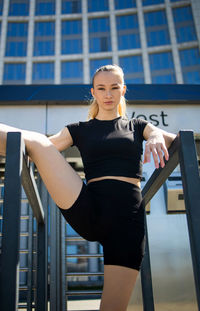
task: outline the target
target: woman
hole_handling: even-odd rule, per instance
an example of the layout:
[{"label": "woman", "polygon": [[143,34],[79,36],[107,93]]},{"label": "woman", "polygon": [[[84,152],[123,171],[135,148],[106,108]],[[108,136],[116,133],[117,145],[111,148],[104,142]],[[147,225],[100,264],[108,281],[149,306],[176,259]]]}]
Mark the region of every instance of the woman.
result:
[{"label": "woman", "polygon": [[[41,134],[35,132],[20,130],[24,139],[28,154],[35,163],[50,194],[65,218],[80,235],[91,241],[98,241],[103,245],[104,257],[104,285],[100,308],[101,311],[122,311],[126,310],[141,264],[144,252],[144,208],[141,202],[141,196],[140,183],[142,171],[142,140],[146,140],[143,164],[149,161],[152,153],[156,168],[165,166],[163,156],[167,161],[169,156],[167,150],[176,135],[158,129],[146,121],[139,119],[128,120],[125,115],[125,101],[124,97],[126,90],[122,69],[114,64],[98,68],[93,79],[93,86],[91,90],[93,100],[89,113],[90,120],[83,122],[69,124],[57,134],[48,138]],[[83,183],[79,176],[62,156],[59,152],[75,144],[80,150],[83,161],[87,184]],[[0,153],[5,155],[6,141],[6,135],[8,131],[19,131],[19,129],[0,124]]]}]

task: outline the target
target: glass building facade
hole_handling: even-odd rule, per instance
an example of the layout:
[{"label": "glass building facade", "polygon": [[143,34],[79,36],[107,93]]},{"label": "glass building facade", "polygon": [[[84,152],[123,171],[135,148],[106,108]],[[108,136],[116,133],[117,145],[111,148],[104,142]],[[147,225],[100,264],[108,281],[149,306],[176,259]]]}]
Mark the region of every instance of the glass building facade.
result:
[{"label": "glass building facade", "polygon": [[0,84],[33,84],[37,83],[71,84],[82,83],[87,84],[91,82],[91,78],[96,68],[104,64],[114,63],[120,65],[124,69],[126,83],[164,83],[168,84],[176,83],[181,84],[185,83],[200,84],[200,0],[64,0],[0,0]]}]

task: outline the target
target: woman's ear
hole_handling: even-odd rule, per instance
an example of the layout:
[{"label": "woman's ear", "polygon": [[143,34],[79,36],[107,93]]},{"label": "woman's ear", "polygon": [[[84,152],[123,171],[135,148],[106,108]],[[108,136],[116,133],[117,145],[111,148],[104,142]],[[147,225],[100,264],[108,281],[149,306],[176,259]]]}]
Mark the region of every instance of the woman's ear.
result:
[{"label": "woman's ear", "polygon": [[122,95],[124,96],[126,92],[126,84],[125,86],[124,84],[123,89]]},{"label": "woman's ear", "polygon": [[94,90],[95,89],[91,88],[91,93],[94,98]]}]

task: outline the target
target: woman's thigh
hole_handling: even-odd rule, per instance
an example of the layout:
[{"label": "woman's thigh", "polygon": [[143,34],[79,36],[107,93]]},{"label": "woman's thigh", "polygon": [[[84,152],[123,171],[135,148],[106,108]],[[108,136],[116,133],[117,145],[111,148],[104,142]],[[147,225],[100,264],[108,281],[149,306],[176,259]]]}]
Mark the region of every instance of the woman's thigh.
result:
[{"label": "woman's thigh", "polygon": [[49,141],[47,137],[38,135],[33,141],[26,141],[30,151],[30,155],[37,167],[42,179],[44,182],[52,198],[58,206],[63,209],[67,209],[72,206],[79,194],[81,190],[83,182],[79,176],[76,172],[51,142]]},{"label": "woman's thigh", "polygon": [[100,311],[124,311],[126,310],[138,275],[138,271],[133,269],[121,266],[111,265],[104,265],[104,284],[101,302]]},{"label": "woman's thigh", "polygon": [[41,176],[49,192],[56,204],[64,209],[69,208],[74,202],[77,198],[81,190],[83,182],[79,176],[71,166],[67,162],[56,148],[45,135],[36,132],[24,130],[2,124],[0,124],[0,153],[5,154],[7,132],[21,132],[29,155],[33,161],[36,165]]}]

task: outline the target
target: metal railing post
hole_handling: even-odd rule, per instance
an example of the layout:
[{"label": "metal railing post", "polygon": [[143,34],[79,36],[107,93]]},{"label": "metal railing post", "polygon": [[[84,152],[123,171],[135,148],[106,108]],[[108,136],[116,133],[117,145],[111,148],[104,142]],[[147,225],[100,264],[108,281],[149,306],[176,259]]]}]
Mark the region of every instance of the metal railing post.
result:
[{"label": "metal railing post", "polygon": [[51,257],[50,264],[50,310],[53,311],[62,310],[62,305],[64,305],[63,300],[62,302],[63,294],[63,290],[62,286],[63,282],[61,274],[62,273],[62,258],[64,258],[65,259],[61,252],[61,214],[53,200],[50,198],[49,202],[50,206],[50,224],[51,228],[50,233],[50,250],[51,248],[50,257]]},{"label": "metal railing post", "polygon": [[[178,152],[179,138],[177,137],[172,145],[169,150],[170,160],[166,164],[164,169],[160,168],[154,171],[150,178],[145,185],[142,191],[143,201],[144,207],[148,203],[162,185],[166,179],[177,165],[178,163]],[[141,270],[141,283],[142,287],[143,311],[155,311],[154,303],[153,290],[151,270],[150,257],[149,245],[148,236],[147,219],[145,214],[145,221],[146,239],[145,254],[142,265]]]},{"label": "metal railing post", "polygon": [[67,310],[66,293],[66,243],[65,245],[66,239],[66,222],[64,218],[65,217],[61,217],[61,237],[60,241],[61,245],[61,273],[60,277],[61,287],[61,291],[60,295],[61,297],[61,311],[65,311]]},{"label": "metal railing post", "polygon": [[36,306],[35,310],[38,311],[47,311],[48,309],[48,239],[47,241],[48,234],[48,230],[47,221],[48,223],[47,210],[48,206],[47,201],[47,194],[44,188],[44,183],[40,180],[39,179],[40,196],[44,207],[44,211],[45,223],[37,223],[37,260],[36,283],[36,303],[35,301]]},{"label": "metal railing post", "polygon": [[181,171],[186,212],[187,218],[189,235],[194,275],[196,290],[197,300],[198,304],[198,308],[200,311],[200,241],[200,180],[198,167],[196,150],[194,138],[193,131],[180,131],[180,145],[179,154]]},{"label": "metal railing post", "polygon": [[28,226],[29,226],[28,230],[29,234],[28,241],[28,268],[27,285],[28,289],[27,296],[27,311],[31,311],[32,310],[33,294],[33,218],[31,206],[28,204],[27,203],[29,214],[29,222]]},{"label": "metal railing post", "polygon": [[5,175],[4,207],[3,208],[3,230],[2,244],[1,265],[0,288],[0,296],[1,310],[8,311],[17,310],[18,301],[19,279],[19,253],[20,231],[20,222],[21,200],[21,187],[22,165],[22,158],[24,146],[23,142],[21,138],[21,133],[16,132],[14,133],[8,133],[7,138],[6,158]]},{"label": "metal railing post", "polygon": [[146,311],[153,311],[155,310],[154,305],[154,298],[153,293],[152,278],[151,273],[150,256],[149,245],[148,236],[148,232],[146,215],[145,213],[145,226],[146,236],[145,255],[142,263],[141,272],[141,278],[142,292],[143,306],[143,310]]}]

